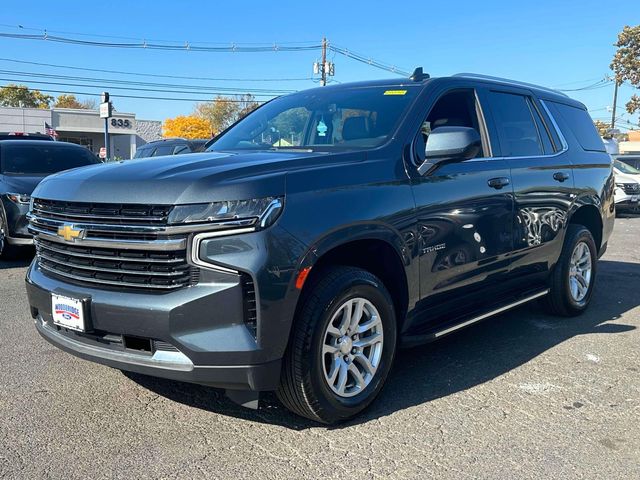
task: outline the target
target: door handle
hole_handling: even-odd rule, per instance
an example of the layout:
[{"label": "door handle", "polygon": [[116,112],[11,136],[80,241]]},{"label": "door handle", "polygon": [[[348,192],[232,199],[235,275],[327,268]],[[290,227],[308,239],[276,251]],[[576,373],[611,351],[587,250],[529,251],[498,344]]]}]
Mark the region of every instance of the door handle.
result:
[{"label": "door handle", "polygon": [[510,184],[510,182],[509,178],[505,177],[496,177],[498,178],[493,178],[488,180],[488,185],[492,188],[499,190],[506,186]]},{"label": "door handle", "polygon": [[554,180],[555,180],[562,183],[563,182],[569,179],[570,176],[567,173],[563,172],[555,172],[553,175]]}]

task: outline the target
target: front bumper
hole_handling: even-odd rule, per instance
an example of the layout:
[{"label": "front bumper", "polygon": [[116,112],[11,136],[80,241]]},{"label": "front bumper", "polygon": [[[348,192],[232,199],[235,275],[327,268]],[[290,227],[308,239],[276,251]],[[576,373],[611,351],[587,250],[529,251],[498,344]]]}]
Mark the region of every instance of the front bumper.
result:
[{"label": "front bumper", "polygon": [[[31,311],[37,330],[45,339],[63,350],[82,358],[115,368],[169,379],[196,383],[231,390],[267,391],[276,389],[279,382],[281,359],[268,359],[249,329],[243,323],[243,309],[242,288],[236,275],[221,273],[210,273],[209,281],[189,288],[158,294],[99,289],[68,283],[44,274],[34,260],[27,274],[26,285]],[[84,335],[53,325],[51,310],[51,292],[85,300],[88,332]],[[137,351],[126,348],[124,342],[108,343],[106,339],[127,337],[149,339],[152,346],[156,340],[172,346],[172,350]]]},{"label": "front bumper", "polygon": [[633,195],[629,195],[619,188],[616,188],[615,195],[615,206],[618,211],[629,210],[635,210],[640,208],[640,194]]},{"label": "front bumper", "polygon": [[7,229],[5,236],[7,243],[13,245],[33,245],[33,237],[28,231],[28,225],[27,214],[29,210],[29,205],[16,204],[1,195],[2,201],[2,213],[5,217]]}]

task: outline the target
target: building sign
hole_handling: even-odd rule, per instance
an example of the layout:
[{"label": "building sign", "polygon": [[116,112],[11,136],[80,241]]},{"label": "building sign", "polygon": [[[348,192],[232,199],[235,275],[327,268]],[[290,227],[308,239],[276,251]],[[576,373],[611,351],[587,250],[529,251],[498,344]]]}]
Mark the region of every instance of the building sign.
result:
[{"label": "building sign", "polygon": [[133,126],[131,120],[127,119],[117,118],[111,118],[110,121],[110,126],[117,128],[128,128],[126,129],[133,128]]}]

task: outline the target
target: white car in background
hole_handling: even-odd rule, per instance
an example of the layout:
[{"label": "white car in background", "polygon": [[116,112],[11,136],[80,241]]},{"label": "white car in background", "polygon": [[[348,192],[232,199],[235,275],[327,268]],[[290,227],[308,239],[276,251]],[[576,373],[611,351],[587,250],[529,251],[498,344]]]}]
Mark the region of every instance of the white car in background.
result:
[{"label": "white car in background", "polygon": [[640,211],[640,170],[637,169],[619,160],[614,160],[614,164],[615,182],[616,186],[615,191],[615,202],[617,211]]}]

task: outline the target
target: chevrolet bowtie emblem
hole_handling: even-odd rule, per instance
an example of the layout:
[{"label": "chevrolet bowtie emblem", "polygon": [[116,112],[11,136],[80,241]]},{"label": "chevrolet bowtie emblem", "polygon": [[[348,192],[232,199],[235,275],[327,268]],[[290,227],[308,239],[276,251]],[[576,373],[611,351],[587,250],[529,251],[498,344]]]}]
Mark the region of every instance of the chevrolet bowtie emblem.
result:
[{"label": "chevrolet bowtie emblem", "polygon": [[62,237],[66,241],[71,242],[78,238],[83,238],[84,231],[81,229],[75,229],[72,225],[66,224],[58,228],[57,232],[58,236]]}]

